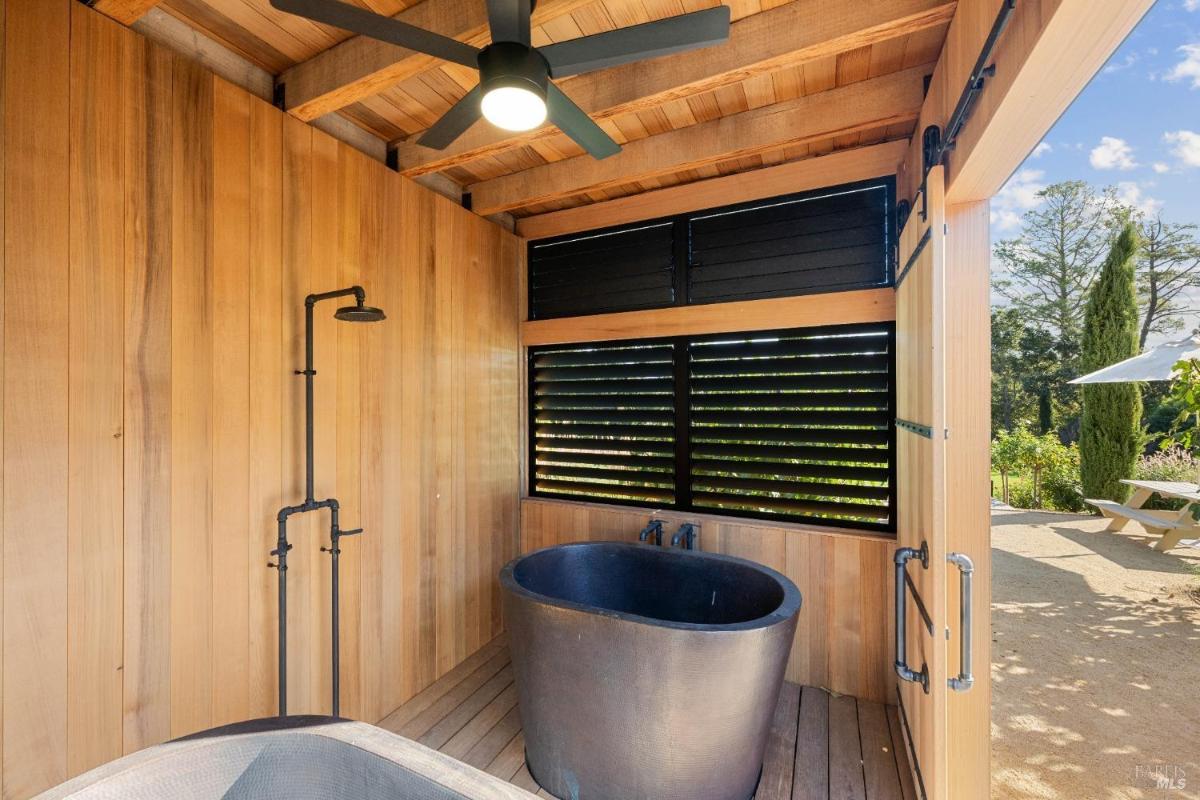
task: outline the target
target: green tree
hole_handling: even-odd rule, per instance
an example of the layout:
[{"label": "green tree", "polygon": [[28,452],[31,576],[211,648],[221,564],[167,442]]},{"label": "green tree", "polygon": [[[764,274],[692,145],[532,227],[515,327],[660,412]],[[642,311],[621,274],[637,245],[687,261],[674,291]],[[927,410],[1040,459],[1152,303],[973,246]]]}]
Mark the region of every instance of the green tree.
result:
[{"label": "green tree", "polygon": [[1009,477],[1022,466],[1024,455],[1032,438],[1028,432],[1023,430],[1015,431],[1001,431],[992,442],[991,449],[992,470],[999,473],[1001,478],[1001,500],[1006,504],[1010,503],[1010,492]]},{"label": "green tree", "polygon": [[1084,309],[1091,286],[1119,225],[1127,218],[1128,210],[1118,203],[1112,188],[1098,193],[1084,181],[1069,181],[1051,185],[1037,194],[1042,204],[1025,214],[1020,236],[997,243],[994,253],[1001,267],[993,284],[1030,325],[1042,330],[1051,371],[1041,376],[1037,393],[1042,430],[1057,429],[1071,439],[1073,424],[1079,413],[1078,391],[1066,381],[1079,375]]},{"label": "green tree", "polygon": [[1200,287],[1200,241],[1196,237],[1197,224],[1178,224],[1164,223],[1160,217],[1141,222],[1142,251],[1138,266],[1138,284],[1142,314],[1139,338],[1139,346],[1144,349],[1148,337],[1151,333],[1168,334],[1184,329],[1186,316],[1196,314],[1196,310],[1189,300],[1189,292]]},{"label": "green tree", "polygon": [[[1012,432],[1019,427],[1032,427],[1040,433],[1048,433],[1053,427],[1052,421],[1055,405],[1052,387],[1076,376],[1066,374],[1058,359],[1054,337],[1034,320],[1027,320],[1023,312],[1010,306],[994,308],[992,312],[992,416],[993,436],[1002,431]],[[1070,407],[1058,404],[1058,415],[1066,421],[1066,428],[1070,429]]]},{"label": "green tree", "polygon": [[[1129,488],[1119,481],[1131,475],[1142,444],[1140,425],[1142,407],[1139,387],[1135,383],[1087,384],[1083,388],[1083,410],[1080,438],[1081,478],[1085,496],[1124,502]],[[1087,302],[1082,342],[1081,369],[1086,374],[1138,354],[1138,312],[1135,282],[1135,262],[1138,254],[1139,240],[1136,223],[1128,222],[1114,241]]]}]

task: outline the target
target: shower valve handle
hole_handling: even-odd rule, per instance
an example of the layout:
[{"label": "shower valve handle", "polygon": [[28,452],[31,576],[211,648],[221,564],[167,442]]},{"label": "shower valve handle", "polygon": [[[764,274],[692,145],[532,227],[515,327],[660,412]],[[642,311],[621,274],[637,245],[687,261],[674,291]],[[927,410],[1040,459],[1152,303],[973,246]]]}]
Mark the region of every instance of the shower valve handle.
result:
[{"label": "shower valve handle", "polygon": [[364,529],[359,527],[358,529],[344,530],[339,530],[338,533],[339,537],[342,537],[356,535],[362,533]]}]

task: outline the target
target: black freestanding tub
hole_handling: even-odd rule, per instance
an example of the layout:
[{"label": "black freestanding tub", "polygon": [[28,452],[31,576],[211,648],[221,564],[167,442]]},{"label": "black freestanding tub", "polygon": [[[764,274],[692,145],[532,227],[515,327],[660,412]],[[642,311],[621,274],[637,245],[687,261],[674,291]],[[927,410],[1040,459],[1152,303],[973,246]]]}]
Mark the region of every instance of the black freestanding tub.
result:
[{"label": "black freestanding tub", "polygon": [[591,542],[550,547],[518,558],[502,569],[501,578],[528,763],[531,774],[543,788],[563,800],[747,800],[755,791],[802,600],[796,586],[780,573],[744,559],[640,544]]}]

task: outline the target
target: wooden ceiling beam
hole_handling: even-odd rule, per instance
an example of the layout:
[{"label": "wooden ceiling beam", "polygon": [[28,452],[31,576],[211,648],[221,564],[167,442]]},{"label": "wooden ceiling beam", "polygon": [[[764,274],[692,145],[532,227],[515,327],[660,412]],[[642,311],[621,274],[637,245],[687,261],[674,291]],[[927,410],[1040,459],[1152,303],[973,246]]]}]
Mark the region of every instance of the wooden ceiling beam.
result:
[{"label": "wooden ceiling beam", "polygon": [[[657,107],[667,102],[734,84],[745,79],[829,57],[949,23],[958,3],[945,0],[868,0],[861,2],[821,0],[798,0],[733,22],[729,44],[644,62],[639,62],[564,80],[560,87],[597,121]],[[513,135],[487,125],[477,125],[444,150],[437,151],[409,142],[398,143],[401,172],[410,175],[441,171],[487,157],[494,156],[559,134],[558,128],[548,125],[528,133]]]},{"label": "wooden ceiling beam", "polygon": [[516,224],[516,233],[526,238],[537,239],[695,211],[853,182],[894,175],[907,150],[907,140],[897,140],[720,177],[712,178],[588,205],[519,219]]},{"label": "wooden ceiling beam", "polygon": [[725,117],[629,143],[620,153],[600,161],[586,155],[552,163],[476,184],[470,188],[474,211],[484,215],[551,201],[702,167],[728,159],[750,157],[789,146],[915,121],[922,102],[924,80],[931,67],[922,66],[878,78]]},{"label": "wooden ceiling beam", "polygon": [[127,26],[131,25],[153,8],[160,4],[161,0],[96,0],[90,5],[94,9]]},{"label": "wooden ceiling beam", "polygon": [[[365,99],[443,62],[436,58],[364,36],[357,35],[285,71],[278,80],[285,85],[285,106],[288,113],[307,122]],[[395,15],[395,19],[477,46],[485,44],[489,39],[485,4],[479,0],[426,0]],[[539,0],[533,15],[534,27],[583,7],[594,0]]]}]

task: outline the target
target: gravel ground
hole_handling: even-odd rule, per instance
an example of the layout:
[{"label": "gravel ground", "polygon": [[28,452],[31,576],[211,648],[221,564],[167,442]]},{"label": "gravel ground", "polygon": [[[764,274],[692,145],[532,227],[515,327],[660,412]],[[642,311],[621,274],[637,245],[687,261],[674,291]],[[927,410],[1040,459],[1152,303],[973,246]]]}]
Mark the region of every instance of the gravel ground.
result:
[{"label": "gravel ground", "polygon": [[1091,517],[1041,512],[993,511],[992,794],[993,799],[1102,800],[1200,800],[1200,548],[1179,547],[1166,554],[1149,549],[1154,540],[1133,522],[1121,533],[1104,532],[1105,521]]}]

